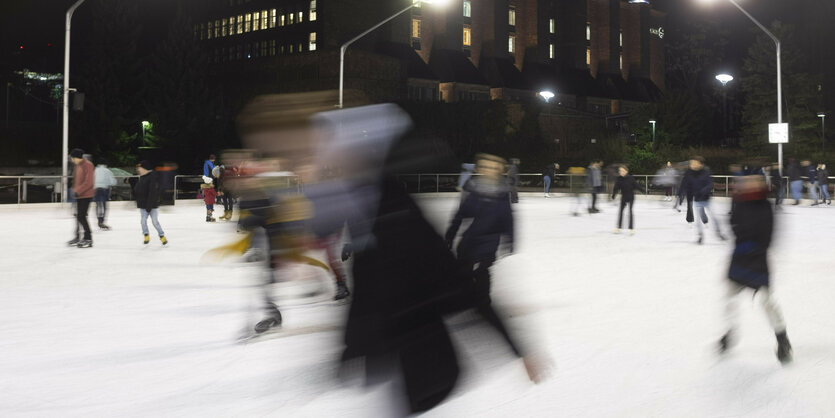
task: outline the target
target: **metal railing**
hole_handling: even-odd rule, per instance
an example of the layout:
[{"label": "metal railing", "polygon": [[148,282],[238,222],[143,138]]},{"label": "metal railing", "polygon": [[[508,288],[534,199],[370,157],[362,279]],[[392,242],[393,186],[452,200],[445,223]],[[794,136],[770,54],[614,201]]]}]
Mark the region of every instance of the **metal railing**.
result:
[{"label": "metal railing", "polygon": [[[0,204],[12,204],[60,202],[61,176],[0,176]],[[397,179],[409,193],[434,193],[455,192],[461,173],[438,173],[420,174],[397,174]],[[170,180],[172,185],[170,189],[163,186],[163,200],[172,201],[197,198],[203,181],[202,175],[176,175]],[[558,174],[552,182],[550,191],[556,193],[583,193],[588,191],[585,174]],[[117,201],[133,200],[133,186],[138,176],[117,176],[117,185],[112,188],[110,200]],[[542,174],[520,173],[520,183],[518,188],[519,192],[544,192],[544,182]],[[666,193],[667,186],[656,185],[653,180],[663,176],[649,175],[634,175],[646,195],[662,195]],[[730,196],[733,176],[712,176],[714,185],[714,194],[718,196]],[[301,191],[303,187],[297,176],[285,176],[274,178],[283,187],[295,187]],[[604,192],[611,192],[615,176],[602,175]],[[790,184],[784,176],[785,197],[790,198]],[[835,177],[829,177],[831,184],[835,184]]]},{"label": "metal railing", "polygon": [[[409,193],[432,193],[455,192],[461,173],[439,173],[419,174],[397,174],[397,179]],[[585,174],[557,174],[551,185],[550,191],[556,193],[581,193],[589,191]],[[658,185],[654,180],[664,177],[656,175],[636,175],[632,174],[641,186],[646,195],[665,195],[669,186]],[[544,180],[542,174],[525,173],[520,175],[520,183],[517,191],[524,192],[544,192]],[[713,190],[715,195],[729,197],[731,193],[734,176],[724,175],[712,176],[714,186]],[[611,192],[616,176],[601,175],[605,192]],[[788,177],[783,178],[785,197],[790,196]],[[829,177],[830,184],[835,183],[835,177]],[[676,184],[672,189],[678,189]]]}]

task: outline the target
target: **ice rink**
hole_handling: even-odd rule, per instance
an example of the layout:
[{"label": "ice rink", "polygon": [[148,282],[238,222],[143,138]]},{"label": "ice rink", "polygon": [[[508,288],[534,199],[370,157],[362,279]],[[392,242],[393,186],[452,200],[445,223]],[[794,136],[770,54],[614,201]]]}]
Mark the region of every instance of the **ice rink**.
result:
[{"label": "ice rink", "polygon": [[[772,284],[783,310],[794,349],[794,362],[784,367],[775,358],[776,341],[758,301],[747,292],[740,299],[741,341],[728,356],[718,357],[715,346],[723,331],[723,289],[733,240],[721,242],[711,230],[704,245],[695,245],[696,233],[666,201],[638,200],[635,206],[636,235],[612,234],[617,209],[604,199],[599,215],[570,216],[570,197],[546,198],[530,193],[515,206],[517,253],[500,260],[493,269],[493,301],[528,348],[551,356],[551,377],[537,386],[528,381],[521,363],[492,331],[463,314],[448,319],[463,367],[458,387],[446,402],[424,415],[431,417],[835,417],[835,260],[835,207],[788,206],[778,216],[771,256]],[[110,232],[94,230],[93,249],[67,248],[74,222],[68,208],[11,206],[0,208],[0,416],[157,417],[169,416],[250,417],[384,417],[391,414],[389,384],[366,387],[356,380],[340,381],[335,378],[346,306],[330,302],[332,288],[319,297],[301,298],[292,287],[281,288],[284,322],[282,330],[244,344],[235,340],[253,317],[255,269],[236,263],[200,263],[204,251],[237,238],[233,223],[206,223],[200,201],[190,201],[162,211],[159,219],[171,243],[163,249],[152,228],[152,243],[143,247],[137,209],[114,204],[109,215]],[[457,195],[416,197],[430,220],[442,231],[457,204]],[[726,235],[732,236],[727,220],[728,200],[716,200],[712,206]],[[323,272],[300,270],[298,276],[331,286]]]}]

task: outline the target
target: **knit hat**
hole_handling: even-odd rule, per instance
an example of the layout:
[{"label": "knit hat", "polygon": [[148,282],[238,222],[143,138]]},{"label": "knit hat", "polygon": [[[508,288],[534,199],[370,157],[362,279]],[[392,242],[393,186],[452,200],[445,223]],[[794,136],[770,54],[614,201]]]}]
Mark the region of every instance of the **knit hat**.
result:
[{"label": "knit hat", "polygon": [[210,177],[204,176],[202,178],[205,184],[211,184],[213,181],[214,180]]},{"label": "knit hat", "polygon": [[153,170],[154,167],[153,166],[149,160],[142,160],[139,164],[139,166],[145,169],[150,171]]},{"label": "knit hat", "polygon": [[79,148],[76,148],[71,151],[70,152],[70,157],[75,158],[83,158],[84,152],[83,150]]}]

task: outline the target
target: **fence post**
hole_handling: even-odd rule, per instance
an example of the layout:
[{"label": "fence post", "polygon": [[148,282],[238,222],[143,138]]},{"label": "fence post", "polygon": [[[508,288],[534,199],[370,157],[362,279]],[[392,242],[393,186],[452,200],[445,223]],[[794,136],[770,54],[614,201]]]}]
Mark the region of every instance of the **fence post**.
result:
[{"label": "fence post", "polygon": [[436,174],[436,193],[439,193],[439,174]]},{"label": "fence post", "polygon": [[18,177],[18,196],[17,203],[19,207],[21,203],[21,179],[22,178]]},{"label": "fence post", "polygon": [[573,185],[573,174],[569,174],[569,193],[572,193]]},{"label": "fence post", "polygon": [[728,197],[729,195],[729,177],[727,176],[725,176],[726,183],[725,187],[726,191],[726,196],[724,197]]},{"label": "fence post", "polygon": [[649,195],[648,191],[648,187],[649,183],[648,178],[650,176],[646,175],[645,176],[645,195]]},{"label": "fence post", "polygon": [[176,201],[178,197],[178,192],[177,181],[179,176],[177,175],[175,175],[174,180],[174,199],[173,204],[176,205]]}]

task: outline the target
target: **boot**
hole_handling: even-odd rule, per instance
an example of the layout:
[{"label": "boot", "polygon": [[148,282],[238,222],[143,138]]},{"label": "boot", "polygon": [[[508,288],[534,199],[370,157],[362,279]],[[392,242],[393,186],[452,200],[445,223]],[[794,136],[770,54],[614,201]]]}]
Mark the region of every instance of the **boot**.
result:
[{"label": "boot", "polygon": [[149,244],[150,239],[149,234],[144,234],[144,237],[143,244],[147,245],[148,244]]},{"label": "boot", "polygon": [[274,304],[270,309],[268,309],[267,317],[258,322],[254,327],[254,331],[258,334],[265,332],[271,328],[276,327],[281,325],[282,321],[282,317],[280,312]]},{"label": "boot", "polygon": [[159,236],[160,240],[163,246],[167,245],[168,241],[166,237],[164,236]]},{"label": "boot", "polygon": [[776,334],[776,338],[778,343],[777,354],[778,360],[783,364],[791,362],[793,353],[792,348],[787,336],[786,331],[784,331]]},{"label": "boot", "polygon": [[350,293],[345,282],[343,281],[338,281],[337,283],[337,287],[335,295],[334,300],[339,300],[346,299],[349,295],[350,297]]},{"label": "boot", "polygon": [[721,338],[719,342],[719,353],[722,354],[726,353],[730,348],[732,344],[731,331],[727,331]]},{"label": "boot", "polygon": [[77,246],[80,241],[80,238],[77,237],[67,242],[67,245],[72,247],[73,246]]},{"label": "boot", "polygon": [[92,240],[88,239],[84,239],[80,241],[79,241],[77,245],[78,248],[91,248],[93,245]]}]

